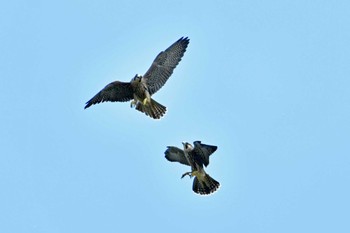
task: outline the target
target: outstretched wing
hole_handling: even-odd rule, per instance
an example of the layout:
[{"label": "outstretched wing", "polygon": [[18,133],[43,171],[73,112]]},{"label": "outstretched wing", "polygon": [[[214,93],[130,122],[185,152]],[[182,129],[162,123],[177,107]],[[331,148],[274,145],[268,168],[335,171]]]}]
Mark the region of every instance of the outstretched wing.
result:
[{"label": "outstretched wing", "polygon": [[201,141],[195,141],[194,144],[194,148],[191,153],[194,158],[195,162],[199,164],[203,164],[206,166],[208,166],[209,162],[209,156],[217,150],[217,146],[202,144]]},{"label": "outstretched wing", "polygon": [[91,106],[91,105],[107,101],[116,102],[124,102],[133,99],[133,91],[130,83],[128,82],[124,82],[116,81],[109,84],[105,87],[98,93],[86,103],[85,109]]},{"label": "outstretched wing", "polygon": [[176,147],[170,146],[166,147],[168,148],[165,152],[165,158],[169,161],[174,162],[178,162],[182,164],[190,166],[190,165],[187,160],[185,156],[184,151]]},{"label": "outstretched wing", "polygon": [[166,50],[159,53],[148,70],[143,77],[145,79],[148,86],[148,90],[151,95],[158,91],[166,82],[173,72],[175,68],[181,60],[184,54],[189,43],[189,39],[186,37],[184,38],[182,37],[168,48]]}]

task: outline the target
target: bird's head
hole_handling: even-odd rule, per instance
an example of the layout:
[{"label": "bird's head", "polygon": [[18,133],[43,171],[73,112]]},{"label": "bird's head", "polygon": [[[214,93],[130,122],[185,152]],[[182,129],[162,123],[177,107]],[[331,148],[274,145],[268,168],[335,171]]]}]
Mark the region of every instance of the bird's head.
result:
[{"label": "bird's head", "polygon": [[135,81],[141,82],[142,76],[143,75],[136,74],[132,80],[130,81],[135,82],[137,82]]},{"label": "bird's head", "polygon": [[184,150],[186,151],[190,151],[193,150],[193,147],[190,143],[186,142],[182,142],[183,146],[184,146]]}]

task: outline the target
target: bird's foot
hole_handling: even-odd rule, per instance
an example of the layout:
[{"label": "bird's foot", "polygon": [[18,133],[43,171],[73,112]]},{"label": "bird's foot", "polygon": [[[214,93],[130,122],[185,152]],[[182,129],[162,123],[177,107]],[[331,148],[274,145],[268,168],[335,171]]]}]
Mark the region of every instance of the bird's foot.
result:
[{"label": "bird's foot", "polygon": [[134,100],[132,100],[130,104],[130,106],[131,108],[136,107],[136,101]]},{"label": "bird's foot", "polygon": [[181,178],[181,179],[185,177],[187,174],[191,179],[192,177],[192,172],[187,172],[183,174]]},{"label": "bird's foot", "polygon": [[195,171],[193,171],[191,175],[194,176],[199,176],[202,174],[197,170]]},{"label": "bird's foot", "polygon": [[148,105],[146,104],[150,103],[150,99],[146,98],[143,100],[143,105]]}]

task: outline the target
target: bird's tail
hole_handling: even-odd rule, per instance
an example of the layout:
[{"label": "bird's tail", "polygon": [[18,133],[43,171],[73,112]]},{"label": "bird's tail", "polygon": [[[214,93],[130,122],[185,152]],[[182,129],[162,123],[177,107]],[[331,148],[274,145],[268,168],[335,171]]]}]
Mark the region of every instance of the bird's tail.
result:
[{"label": "bird's tail", "polygon": [[155,119],[159,119],[164,115],[166,111],[166,107],[155,101],[156,100],[151,99],[151,101],[144,104],[142,102],[138,102],[136,106],[136,109],[144,113],[148,116]]},{"label": "bird's tail", "polygon": [[220,183],[212,178],[207,174],[203,175],[205,176],[200,177],[200,179],[198,179],[197,175],[194,179],[192,188],[195,193],[202,195],[207,195],[215,192],[220,187]]}]

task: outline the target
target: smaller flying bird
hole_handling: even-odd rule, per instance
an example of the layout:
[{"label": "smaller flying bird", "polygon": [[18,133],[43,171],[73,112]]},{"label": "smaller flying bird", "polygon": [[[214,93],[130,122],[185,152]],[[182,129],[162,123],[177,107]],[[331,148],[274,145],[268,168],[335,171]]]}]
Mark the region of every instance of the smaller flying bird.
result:
[{"label": "smaller flying bird", "polygon": [[172,74],[173,71],[181,60],[189,43],[189,39],[186,37],[182,37],[165,50],[159,53],[148,70],[143,76],[136,74],[134,78],[129,82],[114,81],[106,86],[98,93],[86,103],[85,109],[92,105],[107,101],[116,102],[124,102],[132,100],[131,107],[135,107],[139,111],[144,113],[154,119],[159,119],[166,113],[166,107],[155,101],[155,100],[150,97],[159,90],[166,82]]},{"label": "smaller flying bird", "polygon": [[209,165],[209,156],[217,150],[217,146],[202,144],[201,141],[194,141],[194,148],[190,143],[182,142],[184,150],[172,146],[168,146],[165,152],[165,158],[172,162],[178,162],[182,164],[187,165],[191,167],[191,172],[187,172],[183,174],[181,178],[185,177],[187,174],[191,177],[195,176],[193,183],[192,190],[196,193],[202,195],[207,195],[212,193],[216,191],[219,187],[220,183],[209,176],[205,171],[203,165],[206,167]]}]

